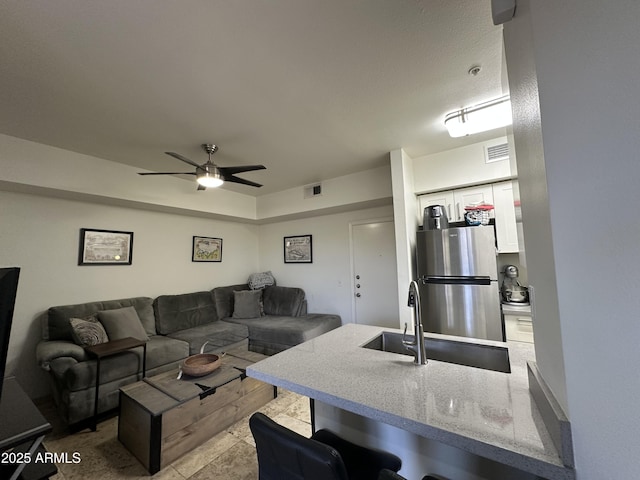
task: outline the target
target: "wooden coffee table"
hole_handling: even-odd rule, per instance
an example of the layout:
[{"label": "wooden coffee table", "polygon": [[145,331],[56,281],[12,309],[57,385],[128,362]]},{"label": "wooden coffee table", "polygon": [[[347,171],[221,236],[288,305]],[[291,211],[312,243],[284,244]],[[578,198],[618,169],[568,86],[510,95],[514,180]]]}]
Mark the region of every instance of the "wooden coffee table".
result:
[{"label": "wooden coffee table", "polygon": [[246,367],[266,357],[240,348],[226,353],[219,368],[209,375],[201,377],[184,376],[178,381],[178,368],[120,388],[120,412],[118,426],[118,439],[145,467],[150,474],[154,474],[207,440],[276,397],[276,388],[270,385],[246,376]]}]

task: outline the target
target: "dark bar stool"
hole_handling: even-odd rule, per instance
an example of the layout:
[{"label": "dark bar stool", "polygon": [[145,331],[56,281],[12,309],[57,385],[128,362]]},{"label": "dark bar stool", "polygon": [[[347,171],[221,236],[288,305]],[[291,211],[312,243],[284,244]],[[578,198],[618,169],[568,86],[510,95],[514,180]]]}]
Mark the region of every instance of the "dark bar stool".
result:
[{"label": "dark bar stool", "polygon": [[347,441],[327,430],[320,430],[313,434],[311,438],[307,438],[280,425],[265,415],[259,412],[252,415],[249,422],[251,431],[256,443],[259,468],[259,480],[375,480],[384,468],[396,473],[401,467],[401,459],[388,452],[362,447]]}]

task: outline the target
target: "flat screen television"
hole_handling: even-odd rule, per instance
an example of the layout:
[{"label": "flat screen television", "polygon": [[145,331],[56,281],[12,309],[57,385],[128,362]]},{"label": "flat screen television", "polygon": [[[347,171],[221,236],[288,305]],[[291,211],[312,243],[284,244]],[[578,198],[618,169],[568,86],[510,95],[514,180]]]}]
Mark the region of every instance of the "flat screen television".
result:
[{"label": "flat screen television", "polygon": [[2,387],[4,379],[11,327],[12,322],[20,269],[19,267],[12,267],[8,268],[0,268],[0,399],[2,394]]}]

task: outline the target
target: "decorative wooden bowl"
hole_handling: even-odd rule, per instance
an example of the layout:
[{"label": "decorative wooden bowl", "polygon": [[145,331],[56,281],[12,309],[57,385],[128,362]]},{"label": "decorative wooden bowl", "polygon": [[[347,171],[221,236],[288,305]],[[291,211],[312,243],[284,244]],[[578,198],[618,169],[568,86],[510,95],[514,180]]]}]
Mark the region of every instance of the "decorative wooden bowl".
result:
[{"label": "decorative wooden bowl", "polygon": [[182,372],[187,375],[197,377],[206,375],[212,372],[220,366],[222,357],[214,354],[209,354],[199,353],[191,356],[185,359],[181,367]]}]

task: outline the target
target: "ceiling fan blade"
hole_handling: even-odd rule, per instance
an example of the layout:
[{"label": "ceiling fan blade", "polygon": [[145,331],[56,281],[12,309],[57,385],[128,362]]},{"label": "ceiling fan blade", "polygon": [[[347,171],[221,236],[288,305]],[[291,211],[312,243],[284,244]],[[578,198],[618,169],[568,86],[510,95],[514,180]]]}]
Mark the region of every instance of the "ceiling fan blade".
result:
[{"label": "ceiling fan blade", "polygon": [[263,185],[242,178],[236,177],[232,175],[223,175],[224,182],[228,182],[242,184],[251,186],[256,187],[260,187]]},{"label": "ceiling fan blade", "polygon": [[244,166],[219,167],[217,168],[225,175],[231,175],[244,172],[259,170],[266,169],[266,167],[262,165],[248,165]]},{"label": "ceiling fan blade", "polygon": [[194,172],[138,172],[139,175],[196,175],[196,173]]},{"label": "ceiling fan blade", "polygon": [[206,190],[206,187],[202,185],[198,184],[197,189],[199,191]]},{"label": "ceiling fan blade", "polygon": [[199,165],[193,161],[177,153],[173,152],[165,152],[166,154],[184,162],[196,167],[197,167],[201,166]]}]

